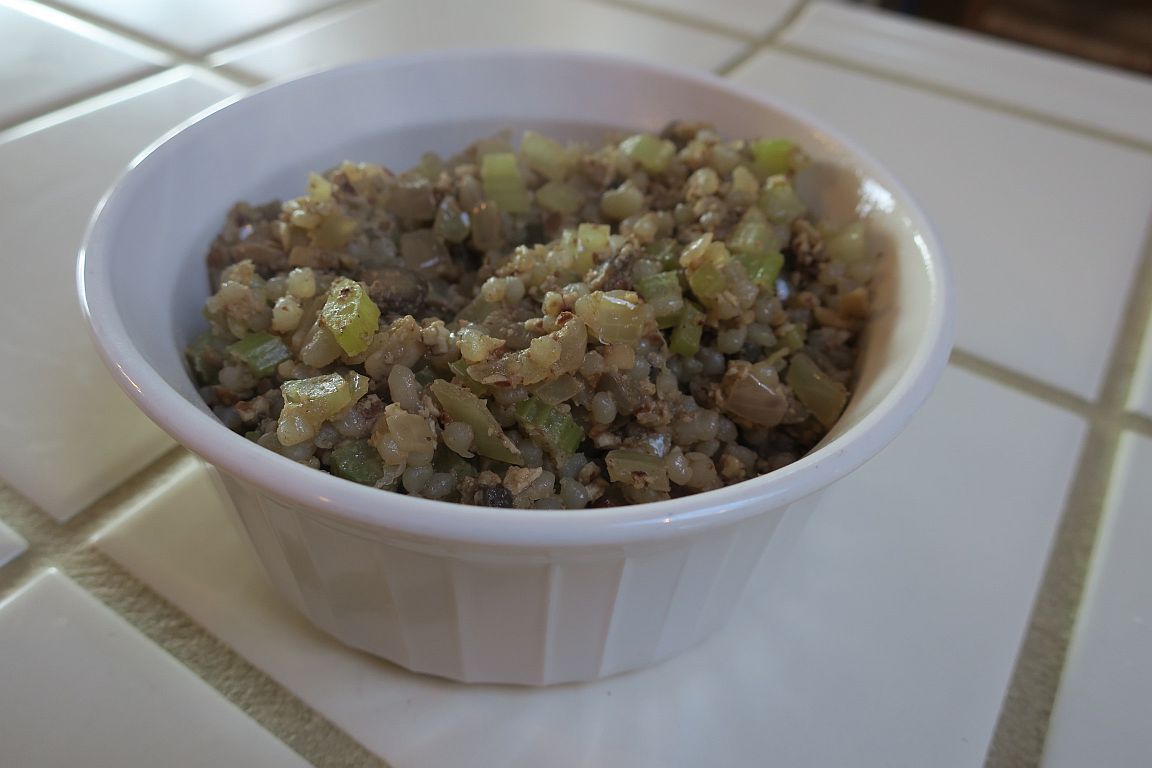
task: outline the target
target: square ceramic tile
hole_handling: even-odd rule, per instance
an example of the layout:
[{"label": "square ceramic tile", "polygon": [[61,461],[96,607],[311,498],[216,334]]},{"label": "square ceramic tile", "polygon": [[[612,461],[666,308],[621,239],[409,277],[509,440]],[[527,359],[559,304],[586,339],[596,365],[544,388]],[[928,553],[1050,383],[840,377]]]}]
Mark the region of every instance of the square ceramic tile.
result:
[{"label": "square ceramic tile", "polygon": [[212,64],[229,64],[263,78],[280,77],[383,55],[465,47],[532,47],[592,50],[709,69],[719,66],[741,51],[742,42],[624,9],[575,0],[541,0],[529,4],[511,0],[489,0],[483,3],[457,3],[447,0],[411,3],[400,0],[383,0],[337,15],[330,15],[294,26],[211,57]]},{"label": "square ceramic tile", "polygon": [[0,736],[4,765],[18,768],[89,766],[96,768],[190,768],[202,766],[258,766],[303,768],[307,763],[187,669],[67,578],[51,570],[0,605],[0,644],[6,661],[0,667]]},{"label": "square ceramic tile", "polygon": [[61,5],[104,19],[181,50],[192,53],[202,53],[237,39],[317,11],[334,4],[339,0],[275,0],[271,2],[231,2],[227,0],[118,0],[112,3],[105,0],[60,0]]},{"label": "square ceramic tile", "polygon": [[3,0],[0,4],[0,77],[0,127],[28,118],[51,107],[60,106],[77,97],[144,74],[167,61],[165,56],[76,21],[65,15],[24,0]]},{"label": "square ceramic tile", "polygon": [[684,17],[694,18],[727,28],[742,36],[759,36],[765,34],[781,23],[801,0],[721,0],[702,4],[693,0],[632,0],[637,5],[668,11]]},{"label": "square ceramic tile", "polygon": [[1130,410],[1139,412],[1148,417],[1152,418],[1152,318],[1150,318],[1149,326],[1145,329],[1142,349],[1131,389],[1128,406]]},{"label": "square ceramic tile", "polygon": [[1101,524],[1085,591],[1049,728],[1043,763],[1046,768],[1079,768],[1083,766],[1146,766],[1152,757],[1152,732],[1149,728],[1149,716],[1152,711],[1152,583],[1149,579],[1148,553],[1152,546],[1152,480],[1152,439],[1128,433],[1123,439],[1104,517]]},{"label": "square ceramic tile", "polygon": [[168,488],[99,535],[97,545],[161,594],[396,768],[464,765],[648,767],[762,764],[828,766],[973,766],[981,763],[992,733],[1084,435],[1084,423],[1069,414],[961,371],[950,370],[922,413],[888,450],[828,493],[821,507],[807,520],[787,520],[790,536],[773,542],[728,627],[700,647],[661,666],[589,684],[537,689],[457,684],[413,674],[343,647],[313,628],[271,592],[206,473],[192,459]]},{"label": "square ceramic tile", "polygon": [[894,13],[845,4],[811,3],[781,39],[787,45],[816,51],[865,66],[929,82],[1147,142],[1152,140],[1152,79],[1027,47],[927,23]]},{"label": "square ceramic tile", "polygon": [[98,200],[115,177],[142,148],[183,119],[226,95],[231,88],[215,77],[173,71],[104,97],[98,108],[7,142],[0,133],[0,165],[6,183],[0,184],[0,230],[6,234],[0,260],[7,274],[0,284],[0,322],[6,330],[0,340],[7,375],[0,410],[0,475],[22,494],[60,520],[66,519],[134,473],[171,445],[170,440],[132,405],[110,378],[90,342],[75,291],[75,264],[84,229]]},{"label": "square ceramic tile", "polygon": [[0,522],[0,567],[17,557],[27,549],[27,543],[22,537],[1,521]]},{"label": "square ceramic tile", "polygon": [[901,179],[936,227],[956,274],[959,296],[958,347],[1090,399],[1095,398],[1114,345],[1131,282],[1148,234],[1152,195],[1152,154],[1118,146],[949,98],[784,53],[762,52],[734,73],[734,79],[765,94],[803,107],[860,143]]}]

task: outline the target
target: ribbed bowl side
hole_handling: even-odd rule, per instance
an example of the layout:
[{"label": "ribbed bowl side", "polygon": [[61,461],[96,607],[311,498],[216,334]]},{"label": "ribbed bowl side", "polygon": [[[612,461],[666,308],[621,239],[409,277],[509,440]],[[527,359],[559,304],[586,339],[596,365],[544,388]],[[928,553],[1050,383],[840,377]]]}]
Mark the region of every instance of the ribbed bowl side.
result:
[{"label": "ribbed bowl side", "polygon": [[652,664],[696,645],[723,624],[785,511],[778,508],[725,527],[679,539],[605,547],[537,549],[467,546],[397,539],[382,531],[337,520],[303,506],[285,503],[221,472],[221,477],[255,550],[275,588],[319,627],[343,642],[415,671],[462,681],[538,685],[592,680]]}]

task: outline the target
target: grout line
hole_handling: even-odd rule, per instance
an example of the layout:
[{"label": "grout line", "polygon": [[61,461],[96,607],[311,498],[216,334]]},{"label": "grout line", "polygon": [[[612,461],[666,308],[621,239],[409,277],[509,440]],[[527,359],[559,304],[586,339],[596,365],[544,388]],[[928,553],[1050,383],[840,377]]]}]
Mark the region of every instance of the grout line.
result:
[{"label": "grout line", "polygon": [[58,13],[74,18],[86,24],[136,44],[164,54],[178,63],[190,63],[197,60],[193,54],[144,34],[132,28],[106,18],[55,0],[35,0],[38,4]]},{"label": "grout line", "polygon": [[57,565],[62,571],[136,628],[290,748],[319,768],[334,768],[351,765],[373,767],[387,764],[272,678],[154,592],[102,553],[92,548],[73,552]]},{"label": "grout line", "polygon": [[1091,418],[1100,412],[1095,404],[1056,386],[1006,367],[959,348],[953,348],[949,360],[950,364],[1001,384],[1087,418]]},{"label": "grout line", "polygon": [[1139,433],[1152,438],[1152,418],[1142,414],[1130,412],[1124,415],[1122,422],[1122,426],[1125,430]]},{"label": "grout line", "polygon": [[1152,142],[1131,137],[1071,119],[1036,111],[1008,102],[1002,101],[963,89],[949,86],[866,64],[830,53],[786,42],[779,42],[774,47],[781,52],[820,63],[854,71],[875,78],[968,103],[1088,137],[1100,141],[1112,143],[1143,152],[1152,152]]},{"label": "grout line", "polygon": [[221,65],[216,63],[222,56],[246,47],[265,38],[272,40],[281,35],[289,35],[306,23],[324,22],[337,19],[357,9],[374,4],[378,0],[337,0],[337,1],[308,13],[297,15],[274,24],[224,41],[203,52],[201,59],[205,66],[215,69]]},{"label": "grout line", "polygon": [[1124,428],[1129,425],[1151,427],[1152,419],[1125,412],[1142,343],[1152,316],[1152,229],[1146,233],[1140,266],[1132,282],[1116,343],[1111,356],[1097,406],[1047,564],[987,754],[986,768],[1007,768],[1020,765],[1039,765],[1071,640],[1075,632],[1080,605],[1086,591],[1089,566],[1094,551]]},{"label": "grout line", "polygon": [[386,766],[384,762],[192,620],[91,545],[91,536],[163,491],[174,476],[178,476],[189,461],[197,461],[184,448],[175,447],[67,522],[59,523],[10,488],[0,483],[0,515],[28,544],[26,551],[0,569],[0,602],[52,567],[58,568],[197,675],[295,751],[321,768],[349,765]]},{"label": "grout line", "polygon": [[46,112],[0,131],[0,144],[19,139],[59,124],[167,86],[183,78],[189,70],[206,71],[197,64],[183,64],[141,77],[126,84],[103,91],[50,112]]},{"label": "grout line", "polygon": [[716,75],[727,76],[737,68],[745,63],[766,47],[774,43],[777,39],[803,12],[809,4],[809,0],[800,0],[785,14],[761,36],[753,43],[716,69]]},{"label": "grout line", "polygon": [[119,90],[169,71],[165,66],[150,65],[133,73],[71,94],[39,105],[31,111],[16,114],[10,118],[0,121],[0,140],[10,130],[25,124],[38,122],[47,116],[66,111],[81,103],[98,98],[103,94]]},{"label": "grout line", "polygon": [[163,488],[176,471],[187,453],[182,447],[173,447],[136,474],[67,521],[60,523],[8,486],[0,484],[0,517],[28,542],[27,550],[0,570],[0,600],[13,593],[45,569],[53,566],[72,552],[84,547],[93,533],[134,503]]},{"label": "grout line", "polygon": [[585,0],[585,2],[622,9],[656,18],[683,26],[688,26],[697,30],[719,35],[738,38],[744,42],[755,43],[761,37],[746,31],[700,16],[659,6],[652,5],[641,0]]}]

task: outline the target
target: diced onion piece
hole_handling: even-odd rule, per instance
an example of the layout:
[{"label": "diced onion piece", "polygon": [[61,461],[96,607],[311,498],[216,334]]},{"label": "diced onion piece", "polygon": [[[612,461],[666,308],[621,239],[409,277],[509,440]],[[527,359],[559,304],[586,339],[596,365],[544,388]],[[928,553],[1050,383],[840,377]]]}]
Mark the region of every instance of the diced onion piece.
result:
[{"label": "diced onion piece", "polygon": [[847,403],[848,395],[845,386],[826,375],[806,354],[796,354],[791,358],[786,375],[786,381],[797,397],[825,427],[830,428],[834,425]]},{"label": "diced onion piece", "polygon": [[367,348],[378,328],[380,311],[370,298],[362,285],[349,279],[341,277],[333,282],[328,292],[325,303],[320,311],[318,322],[331,333],[343,351],[350,356],[360,355]]},{"label": "diced onion piece", "polygon": [[765,183],[758,202],[759,207],[763,210],[769,220],[776,223],[788,224],[806,213],[807,208],[797,195],[791,183],[786,177],[777,175],[769,177]]},{"label": "diced onion piece", "polygon": [[358,229],[356,220],[337,212],[332,212],[325,216],[317,227],[311,232],[312,244],[317,247],[324,249],[335,249],[343,247],[348,242]]},{"label": "diced onion piece", "polygon": [[514,214],[528,213],[531,208],[531,201],[514,154],[509,152],[487,154],[482,157],[480,173],[486,196],[503,211]]},{"label": "diced onion piece", "polygon": [[523,461],[520,451],[506,435],[489,410],[486,403],[467,389],[453,384],[442,379],[437,379],[428,386],[442,409],[452,420],[466,422],[473,430],[475,451],[483,456],[513,464],[519,464]]},{"label": "diced onion piece", "polygon": [[619,449],[608,452],[605,458],[610,478],[613,482],[618,482],[634,488],[644,488],[665,492],[670,490],[665,464],[662,458],[646,453]]},{"label": "diced onion piece", "polygon": [[431,454],[436,448],[436,438],[430,421],[427,417],[408,412],[397,403],[391,403],[386,406],[384,414],[388,429],[400,450],[410,454]]},{"label": "diced onion piece", "polygon": [[752,365],[746,361],[730,361],[721,383],[720,398],[720,407],[737,421],[759,427],[773,427],[780,423],[787,411],[788,402],[775,371],[769,364]]},{"label": "diced onion piece", "polygon": [[647,307],[641,303],[637,295],[629,291],[595,291],[578,299],[574,306],[575,313],[602,344],[636,344],[643,335],[647,319]]},{"label": "diced onion piece", "polygon": [[757,207],[750,207],[745,213],[734,229],[726,242],[728,248],[735,253],[759,253],[778,250],[780,246],[774,227],[769,223],[763,211]]}]

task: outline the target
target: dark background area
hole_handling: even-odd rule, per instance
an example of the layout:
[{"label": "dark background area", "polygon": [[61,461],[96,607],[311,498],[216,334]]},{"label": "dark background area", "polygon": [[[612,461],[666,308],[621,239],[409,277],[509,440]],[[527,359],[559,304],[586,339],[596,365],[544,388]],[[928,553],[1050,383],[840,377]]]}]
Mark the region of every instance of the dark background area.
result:
[{"label": "dark background area", "polygon": [[1115,67],[1152,75],[1152,0],[965,0],[880,0],[871,4],[891,10],[1054,51]]}]

